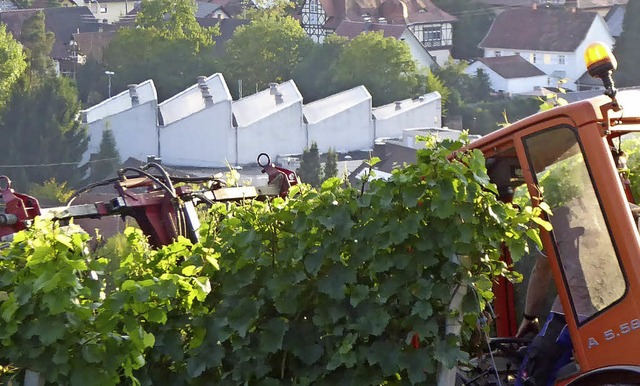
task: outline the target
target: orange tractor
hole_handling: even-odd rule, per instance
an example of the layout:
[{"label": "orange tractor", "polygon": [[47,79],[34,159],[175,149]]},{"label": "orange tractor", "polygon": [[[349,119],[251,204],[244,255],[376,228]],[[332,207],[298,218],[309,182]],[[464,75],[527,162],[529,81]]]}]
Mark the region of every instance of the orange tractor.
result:
[{"label": "orange tractor", "polygon": [[[636,138],[640,138],[640,91],[616,91],[611,76],[616,67],[615,59],[605,46],[595,43],[588,48],[585,57],[590,75],[603,79],[605,95],[547,110],[492,133],[470,144],[469,148],[482,150],[486,158],[489,176],[497,186],[502,200],[510,202],[519,191],[534,205],[544,205],[552,210],[547,219],[554,228],[550,230],[542,229],[541,238],[544,247],[538,258],[550,267],[549,272],[557,290],[556,308],[563,313],[573,349],[570,360],[558,372],[554,385],[640,384],[640,358],[636,350],[640,348],[640,237],[638,227],[637,209],[626,169],[621,169],[619,156],[624,154],[623,149]],[[505,361],[499,356],[525,341],[516,338],[518,316],[515,311],[513,286],[505,281],[495,286],[496,338],[492,339],[487,357],[492,365],[483,367],[479,359],[477,368],[467,370],[459,380],[459,384],[513,384],[519,361]],[[550,283],[538,277],[529,287],[529,291],[544,291]],[[503,258],[509,261],[508,250]]]}]

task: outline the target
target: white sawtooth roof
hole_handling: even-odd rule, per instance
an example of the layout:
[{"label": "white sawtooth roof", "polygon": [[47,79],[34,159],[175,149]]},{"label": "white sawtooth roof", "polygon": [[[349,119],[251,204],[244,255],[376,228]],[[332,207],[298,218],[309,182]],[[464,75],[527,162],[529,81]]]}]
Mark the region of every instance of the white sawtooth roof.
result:
[{"label": "white sawtooth roof", "polygon": [[436,91],[421,96],[416,98],[399,101],[401,108],[396,110],[396,102],[391,103],[380,107],[373,108],[372,115],[377,119],[387,119],[400,114],[403,114],[410,110],[414,109],[441,99],[440,94]]},{"label": "white sawtooth roof", "polygon": [[[105,100],[100,103],[80,112],[82,114],[86,123],[94,122],[130,109],[133,107],[129,90],[128,89],[120,93]],[[155,86],[152,80],[150,79],[136,85],[136,92],[139,98],[139,106],[151,101],[157,101],[157,95]]]},{"label": "white sawtooth roof", "polygon": [[293,79],[283,83],[277,84],[277,91],[282,93],[283,102],[277,105],[275,95],[271,95],[269,88],[252,95],[243,98],[232,103],[232,111],[238,127],[246,127],[277,112],[297,103],[302,103],[302,97]]},{"label": "white sawtooth roof", "polygon": [[345,111],[357,105],[367,101],[371,102],[372,97],[368,91],[364,86],[360,86],[326,97],[303,106],[303,113],[307,122],[311,124],[316,123],[333,116],[343,111]]},{"label": "white sawtooth roof", "polygon": [[[202,92],[198,83],[192,86],[161,103],[158,107],[161,118],[161,122],[165,126],[203,110],[207,107]],[[228,101],[232,99],[222,74],[216,73],[204,79],[204,83],[208,86],[212,99],[214,105],[221,102]]]}]

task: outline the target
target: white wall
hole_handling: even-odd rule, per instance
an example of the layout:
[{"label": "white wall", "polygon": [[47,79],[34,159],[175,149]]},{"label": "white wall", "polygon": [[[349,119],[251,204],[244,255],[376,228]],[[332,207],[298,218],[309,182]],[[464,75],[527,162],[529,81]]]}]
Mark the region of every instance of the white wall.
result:
[{"label": "white wall", "polygon": [[575,61],[575,71],[572,80],[574,82],[587,71],[586,64],[584,57],[584,52],[589,45],[596,41],[604,43],[608,48],[612,50],[616,40],[610,35],[607,24],[602,17],[598,14],[586,37],[576,50]]},{"label": "white wall", "polygon": [[88,123],[89,140],[88,149],[83,158],[84,161],[88,160],[90,154],[94,154],[99,151],[103,130],[108,129],[112,131],[121,160],[124,161],[130,157],[145,161],[148,155],[158,155],[158,141],[156,121],[157,117],[157,104],[153,101],[131,107],[131,108]]},{"label": "white wall", "polygon": [[514,94],[533,92],[537,87],[542,86],[547,82],[548,77],[545,75],[541,75],[537,76],[525,78],[519,78],[507,79],[507,88],[506,92]]},{"label": "white wall", "polygon": [[[107,2],[102,2],[98,1],[87,3],[86,5],[100,23],[102,23],[104,19],[107,19],[107,23],[111,24],[118,21],[123,16],[124,16],[129,12],[133,10],[135,1]],[[106,9],[106,12],[101,12]]]},{"label": "white wall", "polygon": [[476,61],[471,64],[465,69],[465,73],[471,76],[475,77],[478,69],[481,69],[489,78],[490,85],[493,90],[496,91],[502,90],[506,92],[512,92],[508,90],[508,84],[505,78],[504,78],[488,67],[483,63],[479,61]]},{"label": "white wall", "polygon": [[544,75],[522,78],[518,78],[506,79],[488,67],[484,63],[477,61],[469,65],[464,72],[471,76],[476,76],[477,72],[477,69],[482,69],[485,74],[489,77],[491,88],[495,91],[501,91],[514,94],[523,93],[534,91],[536,86],[541,87],[546,86],[548,77]]},{"label": "white wall", "polygon": [[441,127],[441,96],[436,91],[423,96],[424,101],[408,99],[401,101],[400,109],[396,109],[396,104],[394,103],[373,109],[375,138],[401,138],[403,130],[408,128],[423,127]]},{"label": "white wall", "polygon": [[237,134],[237,147],[238,151],[237,160],[237,164],[244,164],[255,163],[258,155],[265,152],[274,160],[278,155],[291,154],[300,154],[306,145],[306,134],[303,129],[302,108],[302,103],[298,102],[290,105],[289,106],[246,126],[236,128]]},{"label": "white wall", "polygon": [[214,167],[224,167],[227,160],[232,164],[235,160],[234,132],[232,128],[231,101],[225,101],[213,105],[171,124],[159,128],[160,138],[160,154],[164,163],[177,166]]},{"label": "white wall", "polygon": [[83,155],[82,162],[90,160],[90,155],[99,152],[103,131],[108,128],[112,131],[122,162],[130,157],[142,160],[146,159],[147,155],[158,155],[157,112],[157,95],[153,81],[148,80],[137,85],[129,85],[128,89],[96,105],[81,111],[82,122],[88,129],[89,138],[88,149]]},{"label": "white wall", "polygon": [[312,142],[316,142],[321,153],[326,153],[331,147],[338,152],[342,152],[366,149],[371,149],[374,141],[373,134],[373,123],[371,117],[371,103],[369,99],[360,103],[348,109],[331,116],[318,122],[306,124],[309,139],[306,147],[310,146]]},{"label": "white wall", "polygon": [[340,151],[369,149],[373,147],[375,137],[401,137],[403,129],[419,127],[441,127],[441,99],[437,91],[418,98],[401,101],[400,109],[396,109],[395,103],[371,109],[371,94],[362,86],[328,97],[308,111],[312,119],[304,124],[302,98],[294,83],[290,81],[277,86],[285,94],[282,104],[276,103],[274,95],[270,95],[268,89],[238,101],[223,100],[171,122],[165,126],[158,126],[158,107],[152,82],[146,82],[137,87],[141,102],[138,106],[131,103],[130,92],[126,91],[84,111],[83,116],[90,132],[89,150],[85,155],[85,160],[89,160],[89,154],[98,152],[103,130],[108,127],[114,133],[117,147],[123,161],[130,157],[144,161],[148,155],[160,155],[165,164],[179,166],[212,167],[224,166],[226,161],[232,164],[254,164],[259,153],[266,152],[275,160],[278,156],[301,153],[313,141],[317,142],[321,151],[326,152],[330,147]]},{"label": "white wall", "polygon": [[450,54],[450,50],[446,49],[434,50],[428,49],[428,50],[431,55],[436,61],[439,66],[444,66],[447,62],[451,56]]},{"label": "white wall", "polygon": [[431,56],[427,50],[420,42],[412,32],[407,28],[402,34],[401,38],[408,46],[412,56],[416,62],[419,68],[423,67],[430,68],[436,64],[435,58]]}]

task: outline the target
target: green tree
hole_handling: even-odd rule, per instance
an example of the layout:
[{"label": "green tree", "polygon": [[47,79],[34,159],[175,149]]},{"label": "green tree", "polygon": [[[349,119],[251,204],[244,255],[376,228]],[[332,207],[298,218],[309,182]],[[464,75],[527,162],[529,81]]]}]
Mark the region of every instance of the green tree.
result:
[{"label": "green tree", "polygon": [[618,69],[614,76],[619,87],[627,87],[640,85],[640,69],[638,65],[640,62],[640,50],[638,50],[638,41],[640,41],[640,23],[636,22],[640,19],[640,2],[636,1],[630,1],[626,6],[622,33],[616,42],[614,52],[618,61]]},{"label": "green tree", "polygon": [[32,86],[24,77],[14,88],[0,123],[0,137],[4,138],[5,151],[0,152],[0,165],[21,165],[21,167],[0,170],[1,174],[9,175],[19,188],[26,190],[28,183],[40,184],[53,178],[60,182],[67,182],[71,187],[76,186],[84,177],[87,168],[78,166],[87,146],[87,137],[86,128],[76,119],[80,109],[77,92],[72,80],[65,77],[48,76]]},{"label": "green tree", "polygon": [[44,12],[40,10],[31,17],[27,19],[23,25],[20,38],[25,50],[32,77],[36,76],[41,77],[52,73],[53,69],[53,61],[50,56],[55,38],[55,33],[45,30],[45,17]]},{"label": "green tree", "polygon": [[115,138],[111,129],[108,128],[103,131],[99,151],[93,160],[91,160],[90,171],[92,181],[98,181],[113,175],[115,171],[117,171],[121,162],[120,155],[117,149]]},{"label": "green tree", "polygon": [[80,99],[85,106],[91,106],[107,98],[108,94],[108,80],[104,73],[105,69],[103,65],[94,58],[90,56],[84,65],[78,67],[76,74],[76,83],[78,90],[78,95]]},{"label": "green tree", "polygon": [[338,173],[338,155],[333,148],[330,148],[326,155],[326,159],[325,164],[323,170],[323,179],[327,179],[332,177],[336,177]]},{"label": "green tree", "polygon": [[210,27],[203,27],[199,25],[195,17],[197,6],[195,0],[148,0],[141,3],[140,10],[137,15],[136,20],[136,28],[151,30],[159,32],[159,35],[169,40],[176,40],[184,42],[188,42],[195,45],[196,53],[202,47],[213,46],[213,37],[218,34],[218,29]]},{"label": "green tree", "polygon": [[470,99],[476,101],[481,101],[490,99],[492,90],[491,89],[489,76],[482,69],[478,69],[475,76],[468,77],[467,88],[467,92]]},{"label": "green tree", "polygon": [[10,32],[6,31],[6,26],[0,22],[0,58],[3,58],[0,62],[0,111],[3,106],[10,93],[13,86],[16,83],[27,67],[24,54],[21,46],[12,36]]},{"label": "green tree", "polygon": [[76,191],[68,188],[66,182],[59,183],[53,178],[41,184],[30,184],[28,189],[27,194],[37,198],[41,206],[58,206],[66,203]]},{"label": "green tree", "polygon": [[345,46],[338,59],[334,74],[334,81],[340,89],[347,89],[363,84],[371,93],[374,106],[382,105],[410,97],[415,96],[419,89],[419,78],[416,64],[412,57],[407,44],[394,38],[385,38],[381,32],[371,32],[358,35]]},{"label": "green tree", "polygon": [[471,134],[475,134],[486,135],[500,128],[507,118],[509,122],[513,122],[538,112],[540,103],[536,98],[526,97],[501,97],[486,101],[462,105],[457,112],[462,118],[463,128],[468,129]]},{"label": "green tree", "polygon": [[[149,79],[153,80],[157,89],[158,99],[162,101],[174,95],[195,82],[197,76],[214,72],[214,65],[211,57],[199,54],[196,48],[197,44],[183,39],[174,40],[168,39],[155,29],[123,28],[118,31],[103,54],[105,68],[116,73],[112,78],[112,95],[126,89],[127,84],[139,83]],[[101,74],[100,76],[106,81],[105,75]]]},{"label": "green tree", "polygon": [[291,17],[282,15],[277,12],[265,12],[256,15],[250,24],[238,27],[233,36],[227,43],[225,47],[224,70],[225,76],[230,83],[241,79],[247,90],[259,89],[264,88],[271,82],[282,82],[292,79],[296,68],[309,48],[313,44],[298,21]]},{"label": "green tree", "polygon": [[333,34],[328,36],[322,44],[313,44],[302,58],[296,67],[293,74],[293,78],[296,84],[304,98],[305,103],[309,103],[344,90],[334,84],[333,79],[337,59],[348,41],[346,38],[338,35]]},{"label": "green tree", "polygon": [[[506,246],[515,262],[527,253],[529,240],[541,247],[536,223],[549,228],[541,218],[541,209],[523,204],[521,210],[498,200],[496,186],[490,183],[481,151],[460,151],[468,141],[436,142],[431,136],[417,153],[417,163],[396,169],[386,181],[374,180],[364,194],[335,178],[325,181],[320,190],[293,188],[292,197],[214,204],[202,222],[201,242],[193,243],[185,238],[153,251],[139,229],[127,228],[117,240],[92,253],[87,253],[88,233],[67,230],[39,217],[0,251],[0,290],[4,298],[0,305],[0,358],[21,370],[37,371],[49,385],[246,385],[434,385],[437,368],[451,368],[470,358],[460,345],[476,331],[478,319],[497,277],[518,278],[500,258]],[[454,320],[464,324],[460,334],[446,334],[446,326]],[[458,289],[469,289],[463,301],[457,302]],[[447,157],[454,151],[459,155],[454,163]],[[10,382],[0,374],[0,382]]]},{"label": "green tree", "polygon": [[[214,72],[215,65],[210,51],[214,44],[213,39],[219,32],[218,28],[201,28],[195,18],[195,1],[150,0],[142,3],[142,8],[136,19],[136,28],[123,28],[118,31],[104,52],[103,59],[106,69],[115,73],[112,79],[113,94],[125,89],[128,84],[141,82],[150,79],[154,80],[160,101],[169,98],[193,83],[198,75],[209,75]],[[83,88],[83,96],[91,93]],[[105,80],[104,73],[100,77]]]},{"label": "green tree", "polygon": [[[420,93],[427,93],[436,91],[440,94],[441,98],[441,102],[443,106],[447,105],[449,98],[451,94],[451,90],[429,69],[424,71],[426,72],[421,75],[421,81],[425,87]],[[443,115],[446,111],[446,108],[443,108]]]},{"label": "green tree", "polygon": [[301,181],[315,187],[319,187],[322,179],[322,171],[318,147],[316,142],[312,142],[310,148],[306,148],[304,149],[300,165],[301,166],[297,169],[297,173]]}]

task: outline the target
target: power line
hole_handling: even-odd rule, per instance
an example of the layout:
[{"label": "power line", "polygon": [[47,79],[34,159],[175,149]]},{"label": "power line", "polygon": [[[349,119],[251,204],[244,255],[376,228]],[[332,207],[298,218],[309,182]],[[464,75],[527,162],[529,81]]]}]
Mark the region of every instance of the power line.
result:
[{"label": "power line", "polygon": [[[39,164],[33,164],[11,165],[0,165],[0,168],[14,168],[35,167],[47,167],[56,166],[73,165],[77,165],[81,162],[63,162],[61,163]],[[94,163],[108,161],[118,160],[118,158],[106,158],[108,159],[91,160],[85,163]]]}]

